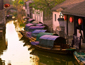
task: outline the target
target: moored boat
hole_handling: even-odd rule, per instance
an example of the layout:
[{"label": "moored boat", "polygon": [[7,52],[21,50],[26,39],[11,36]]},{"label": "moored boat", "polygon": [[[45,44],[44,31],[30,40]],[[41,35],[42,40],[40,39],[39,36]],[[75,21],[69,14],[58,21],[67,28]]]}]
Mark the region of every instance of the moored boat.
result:
[{"label": "moored boat", "polygon": [[75,48],[73,48],[66,44],[66,40],[62,37],[50,35],[44,35],[40,37],[39,41],[37,41],[31,42],[31,43],[35,49],[41,50],[44,51],[53,53],[66,54],[73,54],[73,53],[75,50]]},{"label": "moored boat", "polygon": [[85,65],[85,52],[83,51],[75,51],[74,53],[74,57],[80,65]]}]

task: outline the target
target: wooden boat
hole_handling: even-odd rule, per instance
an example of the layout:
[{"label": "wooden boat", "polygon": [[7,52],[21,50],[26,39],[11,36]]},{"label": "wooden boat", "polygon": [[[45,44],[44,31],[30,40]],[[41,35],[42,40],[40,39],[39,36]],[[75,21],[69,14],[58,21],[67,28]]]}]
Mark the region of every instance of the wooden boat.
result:
[{"label": "wooden boat", "polygon": [[26,23],[24,30],[27,31],[31,32],[35,30],[36,29],[44,29],[46,26],[44,24],[40,24],[39,22],[39,24],[33,23],[28,23],[27,25]]},{"label": "wooden boat", "polygon": [[[33,30],[35,31],[31,32],[19,31],[23,36],[24,37],[31,40],[31,41],[35,40],[34,41],[36,40],[36,36],[40,33],[42,32],[43,33],[47,30]],[[51,34],[51,33],[50,32],[50,34]],[[37,37],[37,39],[38,39],[38,38]]]},{"label": "wooden boat", "polygon": [[85,52],[81,51],[82,52],[76,51],[74,53],[74,57],[80,65],[85,65]]},{"label": "wooden boat", "polygon": [[[29,39],[31,40],[29,41],[36,41],[34,40],[39,41],[39,38],[44,35],[54,35],[58,36],[58,34],[51,33],[47,32],[44,32],[47,30],[41,30],[39,33],[39,30],[36,30],[33,31],[33,37],[31,34],[32,32],[20,31],[19,31],[23,36],[26,40],[26,38]],[[36,32],[36,31],[37,31],[37,35]]]},{"label": "wooden boat", "polygon": [[[21,31],[22,35],[23,34],[25,38],[29,39],[31,43],[35,49],[42,50],[48,52],[54,53],[65,54],[73,54],[73,52],[77,49],[70,47],[70,46],[66,44],[66,41],[63,37],[55,36],[51,34],[46,35],[44,34],[40,36],[38,34],[36,38],[32,37],[31,38],[25,34],[27,32]],[[39,34],[41,34],[40,32]],[[36,39],[37,39],[37,40],[36,41]]]},{"label": "wooden boat", "polygon": [[73,54],[73,53],[75,50],[75,48],[73,48],[66,44],[66,40],[62,37],[50,35],[44,35],[40,37],[39,41],[35,41],[31,42],[31,43],[35,49],[41,50],[44,51],[53,53],[66,54]]}]

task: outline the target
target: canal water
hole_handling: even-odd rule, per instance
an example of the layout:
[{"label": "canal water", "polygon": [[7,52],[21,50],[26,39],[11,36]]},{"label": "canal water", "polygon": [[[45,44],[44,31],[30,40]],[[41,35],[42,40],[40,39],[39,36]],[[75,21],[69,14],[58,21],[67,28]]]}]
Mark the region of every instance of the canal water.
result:
[{"label": "canal water", "polygon": [[6,25],[6,30],[5,34],[4,34],[2,39],[0,39],[0,65],[9,65],[7,64],[12,65],[78,65],[77,61],[75,60],[73,56],[65,55],[61,55],[50,53],[39,51],[34,49],[29,43],[29,41],[24,38],[23,37],[18,31],[22,30],[24,29],[20,27],[19,28],[18,23],[14,24],[15,21],[9,21]]}]

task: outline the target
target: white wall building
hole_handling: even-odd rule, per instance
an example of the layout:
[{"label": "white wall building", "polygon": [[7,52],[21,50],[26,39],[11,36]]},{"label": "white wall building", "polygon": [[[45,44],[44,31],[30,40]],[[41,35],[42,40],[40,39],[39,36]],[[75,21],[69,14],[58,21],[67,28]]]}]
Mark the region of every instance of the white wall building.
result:
[{"label": "white wall building", "polygon": [[43,24],[43,11],[33,9],[33,11],[34,11],[32,15],[33,16],[33,20],[34,19],[38,22],[42,22]]},{"label": "white wall building", "polygon": [[32,2],[31,0],[30,1],[26,1],[25,3],[25,7],[26,17],[27,15],[31,16],[30,7],[29,8],[29,3],[33,3]]}]

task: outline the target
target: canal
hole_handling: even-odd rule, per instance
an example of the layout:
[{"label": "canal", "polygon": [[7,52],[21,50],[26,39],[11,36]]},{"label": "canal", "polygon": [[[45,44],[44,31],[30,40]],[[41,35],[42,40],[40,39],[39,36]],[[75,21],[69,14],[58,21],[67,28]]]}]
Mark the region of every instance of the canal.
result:
[{"label": "canal", "polygon": [[2,39],[0,39],[0,65],[9,65],[7,64],[12,65],[78,65],[77,61],[75,60],[73,56],[65,55],[61,55],[50,53],[39,51],[34,49],[29,43],[29,41],[24,38],[23,37],[18,31],[23,30],[23,28],[19,27],[17,22],[17,24],[14,24],[14,21],[9,21],[6,25],[6,32],[4,34]]}]

